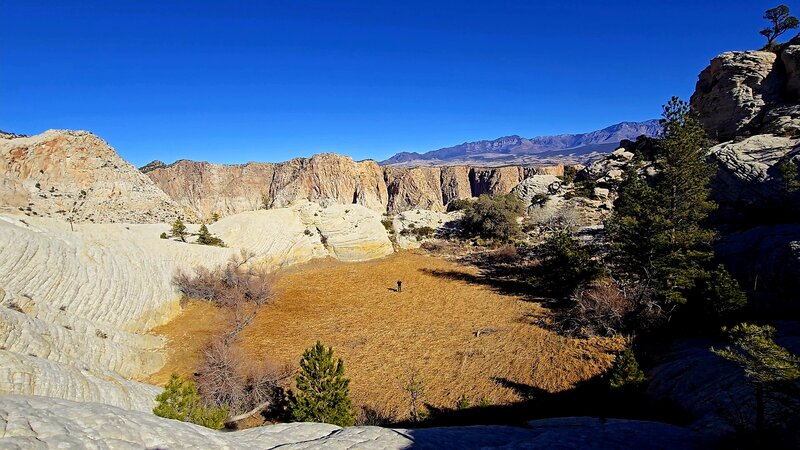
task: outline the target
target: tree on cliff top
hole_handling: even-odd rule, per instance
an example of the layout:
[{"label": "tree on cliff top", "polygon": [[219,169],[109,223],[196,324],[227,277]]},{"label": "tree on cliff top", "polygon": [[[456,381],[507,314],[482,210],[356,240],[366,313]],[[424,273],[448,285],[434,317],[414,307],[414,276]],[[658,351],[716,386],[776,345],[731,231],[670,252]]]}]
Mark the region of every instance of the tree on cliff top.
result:
[{"label": "tree on cliff top", "polygon": [[766,37],[769,40],[762,50],[772,51],[775,47],[775,39],[789,30],[798,28],[800,21],[795,17],[790,15],[789,8],[785,5],[779,5],[777,7],[767,10],[763,18],[771,22],[771,26],[760,31],[760,34]]}]

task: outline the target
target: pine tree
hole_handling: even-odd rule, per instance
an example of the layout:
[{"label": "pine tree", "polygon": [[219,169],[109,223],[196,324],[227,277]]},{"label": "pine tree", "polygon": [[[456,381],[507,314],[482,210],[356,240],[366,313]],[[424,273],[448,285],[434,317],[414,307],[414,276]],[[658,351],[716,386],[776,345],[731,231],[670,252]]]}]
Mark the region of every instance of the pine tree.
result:
[{"label": "pine tree", "polygon": [[783,159],[779,165],[779,170],[783,193],[786,198],[791,194],[799,190],[800,190],[800,181],[798,178],[798,168],[796,163],[790,158]]},{"label": "pine tree", "polygon": [[341,359],[334,360],[332,347],[327,349],[318,340],[315,345],[305,351],[300,362],[301,371],[296,378],[297,393],[293,395],[290,401],[290,409],[293,420],[298,421],[320,422],[333,424],[345,427],[353,425],[355,419],[349,394],[349,380],[344,377],[344,365]]},{"label": "pine tree", "polygon": [[596,261],[592,259],[590,252],[576,239],[563,229],[551,235],[540,247],[541,264],[539,266],[541,271],[542,285],[555,296],[561,297],[571,294],[577,287],[601,277],[604,273],[602,266]]},{"label": "pine tree", "polygon": [[665,107],[662,120],[663,136],[658,142],[654,165],[658,173],[652,180],[643,180],[635,166],[629,168],[627,178],[621,189],[614,212],[606,224],[614,249],[615,263],[622,272],[636,276],[652,285],[659,299],[669,302],[684,303],[688,292],[695,288],[698,280],[707,277],[705,267],[711,258],[714,233],[703,225],[715,205],[711,202],[709,184],[715,170],[705,159],[708,143],[704,130],[687,103],[673,97]]},{"label": "pine tree", "polygon": [[198,244],[224,247],[224,242],[219,238],[211,234],[205,224],[202,224],[199,230],[197,241]]},{"label": "pine tree", "polygon": [[156,406],[152,412],[158,416],[193,423],[215,429],[221,429],[224,425],[224,421],[226,417],[226,410],[222,408],[208,408],[204,407],[195,383],[189,380],[184,380],[178,375],[173,373],[163,392],[156,397]]},{"label": "pine tree", "polygon": [[632,349],[627,349],[617,356],[614,365],[611,370],[611,376],[609,381],[611,388],[633,387],[637,387],[644,383],[646,379],[644,372],[640,369]]},{"label": "pine tree", "polygon": [[186,242],[185,238],[187,234],[187,228],[179,217],[173,223],[171,229],[171,236],[180,238],[181,242]]},{"label": "pine tree", "polygon": [[739,365],[744,371],[745,375],[755,388],[756,402],[756,431],[763,431],[765,420],[765,394],[768,389],[781,389],[782,385],[800,380],[800,358],[774,342],[773,337],[776,330],[770,326],[761,326],[744,323],[726,330],[732,345],[719,350],[711,348],[712,352]]},{"label": "pine tree", "polygon": [[747,296],[741,289],[737,280],[733,278],[723,265],[719,265],[716,269],[710,272],[709,277],[705,282],[703,292],[706,303],[706,309],[714,316],[718,318],[723,318],[731,313],[741,309],[747,304]]}]

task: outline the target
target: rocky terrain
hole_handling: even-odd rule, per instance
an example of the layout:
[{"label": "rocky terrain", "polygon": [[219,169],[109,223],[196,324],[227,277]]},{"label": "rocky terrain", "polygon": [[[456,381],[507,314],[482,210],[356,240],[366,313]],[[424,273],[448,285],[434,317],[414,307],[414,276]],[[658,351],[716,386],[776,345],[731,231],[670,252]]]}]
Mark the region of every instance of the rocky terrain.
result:
[{"label": "rocky terrain", "polygon": [[657,120],[649,120],[642,122],[624,122],[596,131],[586,133],[526,138],[514,135],[491,140],[464,143],[459,145],[423,153],[408,152],[398,153],[380,164],[400,167],[468,165],[490,166],[515,165],[538,165],[583,164],[617,148],[620,141],[627,139],[633,140],[642,135],[654,136],[661,130]]},{"label": "rocky terrain", "polygon": [[177,204],[138,170],[119,156],[105,141],[88,132],[80,131],[50,130],[39,135],[28,137],[6,134],[0,135],[0,210],[8,212],[18,210],[36,216],[56,217],[68,221],[153,223],[169,221],[180,215],[187,216],[193,214]]},{"label": "rocky terrain", "polygon": [[334,204],[357,204],[381,212],[395,213],[417,208],[445,211],[447,203],[455,199],[476,197],[484,193],[507,193],[523,179],[538,173],[563,175],[564,166],[525,167],[517,166],[486,168],[465,166],[405,168],[381,167],[371,160],[356,162],[349,157],[332,154],[321,154],[308,158],[299,158],[283,163],[249,163],[241,165],[228,165],[182,160],[170,165],[165,165],[154,162],[142,168],[151,180],[176,202],[202,218],[208,218],[214,213],[226,215],[266,208],[283,207],[302,200],[312,201],[323,205]]}]

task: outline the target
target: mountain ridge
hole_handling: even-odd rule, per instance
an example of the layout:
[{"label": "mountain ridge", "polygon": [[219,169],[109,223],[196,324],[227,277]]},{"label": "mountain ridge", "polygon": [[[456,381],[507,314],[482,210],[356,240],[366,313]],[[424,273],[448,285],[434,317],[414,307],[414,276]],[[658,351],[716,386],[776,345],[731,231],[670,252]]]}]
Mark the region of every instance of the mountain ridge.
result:
[{"label": "mountain ridge", "polygon": [[606,153],[617,147],[620,141],[627,139],[634,139],[641,135],[654,136],[661,130],[657,118],[639,122],[621,122],[602,129],[584,133],[541,136],[527,138],[516,135],[505,136],[492,140],[484,140],[468,142],[423,153],[413,152],[400,152],[378,164],[388,166],[474,164],[489,164],[494,165],[523,164],[582,163],[589,159],[581,156],[597,153]]}]

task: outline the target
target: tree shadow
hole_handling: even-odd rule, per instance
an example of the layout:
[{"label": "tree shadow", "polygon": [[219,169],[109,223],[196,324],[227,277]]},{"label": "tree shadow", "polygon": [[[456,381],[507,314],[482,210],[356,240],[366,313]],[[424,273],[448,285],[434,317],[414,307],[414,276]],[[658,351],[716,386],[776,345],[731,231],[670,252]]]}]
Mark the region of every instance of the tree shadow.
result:
[{"label": "tree shadow", "polygon": [[665,401],[657,402],[647,397],[642,389],[610,388],[606,376],[600,375],[583,382],[568,390],[552,393],[539,388],[503,378],[494,378],[495,382],[516,392],[523,399],[518,402],[506,405],[475,406],[463,409],[437,407],[426,404],[430,416],[421,422],[402,421],[391,425],[395,427],[410,428],[420,428],[450,426],[495,425],[526,426],[528,421],[560,417],[595,417],[601,420],[610,419],[621,419],[654,421],[684,426],[691,422],[691,418],[673,404]]}]

